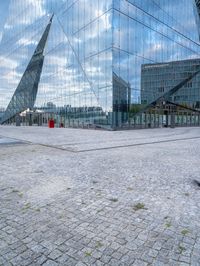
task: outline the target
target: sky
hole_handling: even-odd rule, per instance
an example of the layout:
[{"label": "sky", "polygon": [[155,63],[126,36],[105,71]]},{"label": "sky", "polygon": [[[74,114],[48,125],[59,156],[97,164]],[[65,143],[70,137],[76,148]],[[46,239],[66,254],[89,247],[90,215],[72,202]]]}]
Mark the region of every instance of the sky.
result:
[{"label": "sky", "polygon": [[45,60],[37,97],[36,105],[41,106],[51,101],[60,106],[67,105],[78,106],[83,105],[102,106],[105,110],[109,111],[112,104],[112,70],[132,86],[132,102],[138,101],[140,96],[141,64],[196,58],[200,56],[198,31],[193,8],[194,0],[114,0],[114,10],[111,10],[111,0],[0,0],[0,107],[6,107],[16,88],[42,34],[49,20],[49,16],[53,13],[55,14],[45,53]]}]

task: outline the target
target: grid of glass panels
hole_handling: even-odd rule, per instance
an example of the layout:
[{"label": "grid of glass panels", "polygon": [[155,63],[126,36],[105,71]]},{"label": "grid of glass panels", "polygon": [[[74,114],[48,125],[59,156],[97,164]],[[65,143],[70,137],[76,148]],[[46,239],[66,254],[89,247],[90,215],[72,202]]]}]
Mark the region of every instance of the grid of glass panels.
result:
[{"label": "grid of glass panels", "polygon": [[[183,60],[164,63],[156,64],[146,64],[142,65],[141,80],[141,98],[142,104],[148,104],[152,102],[174,87],[186,78],[191,73],[195,73],[200,65],[200,59],[189,59],[187,60]],[[169,100],[175,103],[194,108],[199,109],[200,107],[200,76],[198,73],[193,79],[188,82],[177,92],[172,95]]]},{"label": "grid of glass panels", "polygon": [[[194,0],[114,0],[66,0],[62,1],[50,0],[9,0],[8,14],[3,27],[0,48],[0,80],[1,84],[0,97],[0,108],[6,108],[9,101],[48,22],[50,14],[55,14],[45,53],[45,60],[35,105],[38,111],[45,112],[68,126],[91,124],[118,126],[117,119],[122,123],[128,121],[125,114],[130,110],[124,105],[141,104],[143,94],[141,83],[143,66],[147,64],[154,64],[199,58],[200,54],[199,44],[198,13]],[[145,89],[150,99],[155,93],[155,87],[148,84]],[[155,70],[155,80],[159,79],[160,72]],[[198,92],[194,91],[191,97],[200,97]]]},{"label": "grid of glass panels", "polygon": [[[158,1],[132,0],[120,0],[114,1],[113,30],[113,67],[115,73],[131,84],[132,94],[132,102],[139,103],[141,102],[141,70],[143,64],[149,64],[162,63],[186,59],[199,58],[200,54],[197,26],[195,22],[195,17],[193,11],[193,1],[189,1],[185,0],[181,1],[176,1],[172,0],[166,1],[162,0]],[[154,92],[149,88],[148,92],[150,95]],[[185,17],[189,18],[186,21]]]},{"label": "grid of glass panels", "polygon": [[64,119],[63,123],[67,126],[81,124],[93,124],[94,120],[98,123],[103,123],[107,113],[112,110],[112,38],[112,22],[111,1],[89,0],[84,1],[66,1],[60,6],[55,8],[50,5],[48,9],[54,9],[55,15],[51,30],[47,50],[46,48],[45,63],[43,69],[36,106],[42,106],[48,109],[49,106],[56,110]]}]

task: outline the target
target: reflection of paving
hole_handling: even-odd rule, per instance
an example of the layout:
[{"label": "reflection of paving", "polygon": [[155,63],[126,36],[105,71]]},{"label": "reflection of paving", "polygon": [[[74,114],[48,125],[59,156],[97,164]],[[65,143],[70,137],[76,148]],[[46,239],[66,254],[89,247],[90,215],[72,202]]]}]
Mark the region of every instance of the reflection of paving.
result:
[{"label": "reflection of paving", "polygon": [[[0,127],[0,135],[6,138],[11,138],[32,143],[31,145],[0,145],[0,265],[176,265],[200,265],[200,189],[191,181],[199,178],[200,167],[199,163],[200,157],[200,128],[190,128],[149,130],[118,132],[110,132],[60,129],[50,130],[46,128],[12,128]],[[67,150],[71,147],[75,151],[85,152],[72,152]],[[117,147],[124,144],[127,148]],[[150,145],[142,144],[156,142]],[[0,142],[4,140],[1,136]],[[85,151],[90,148],[90,152]]]},{"label": "reflection of paving", "polygon": [[0,146],[3,145],[10,145],[21,144],[25,143],[22,141],[9,138],[1,137],[0,138]]}]

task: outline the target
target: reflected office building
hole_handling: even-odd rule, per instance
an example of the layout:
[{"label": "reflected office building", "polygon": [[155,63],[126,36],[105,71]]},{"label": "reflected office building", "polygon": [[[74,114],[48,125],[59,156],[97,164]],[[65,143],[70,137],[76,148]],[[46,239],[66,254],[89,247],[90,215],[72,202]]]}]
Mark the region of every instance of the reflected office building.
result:
[{"label": "reflected office building", "polygon": [[[190,60],[176,61],[172,62],[156,64],[148,64],[142,65],[141,80],[141,103],[145,105],[145,104],[149,104],[157,99],[163,95],[167,92],[171,90],[178,84],[185,79],[190,75],[195,73],[200,65],[200,59],[192,59]],[[189,81],[184,84],[178,91],[172,94],[169,98],[170,101],[179,104],[196,109],[200,109],[200,73],[199,73]]]},{"label": "reflected office building", "polygon": [[52,0],[39,0],[35,1],[17,0],[9,0],[6,5],[0,4],[4,17],[0,23],[0,124],[42,125],[46,126],[49,120],[54,120],[57,127],[71,127],[117,129],[123,128],[156,127],[164,125],[199,125],[200,94],[200,5],[198,0],[69,0],[58,1]]}]

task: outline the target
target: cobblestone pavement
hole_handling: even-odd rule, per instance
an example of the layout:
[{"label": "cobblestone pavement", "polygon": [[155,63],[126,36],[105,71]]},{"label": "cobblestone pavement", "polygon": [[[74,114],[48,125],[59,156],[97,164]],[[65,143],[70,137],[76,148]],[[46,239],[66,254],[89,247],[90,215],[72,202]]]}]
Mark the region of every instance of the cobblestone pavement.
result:
[{"label": "cobblestone pavement", "polygon": [[67,129],[52,129],[36,127],[0,127],[0,265],[46,265],[75,265],[79,266],[88,265],[134,265],[138,266],[147,265],[193,265],[200,265],[200,189],[193,180],[200,180],[200,128],[155,129],[132,131],[111,132]]}]

